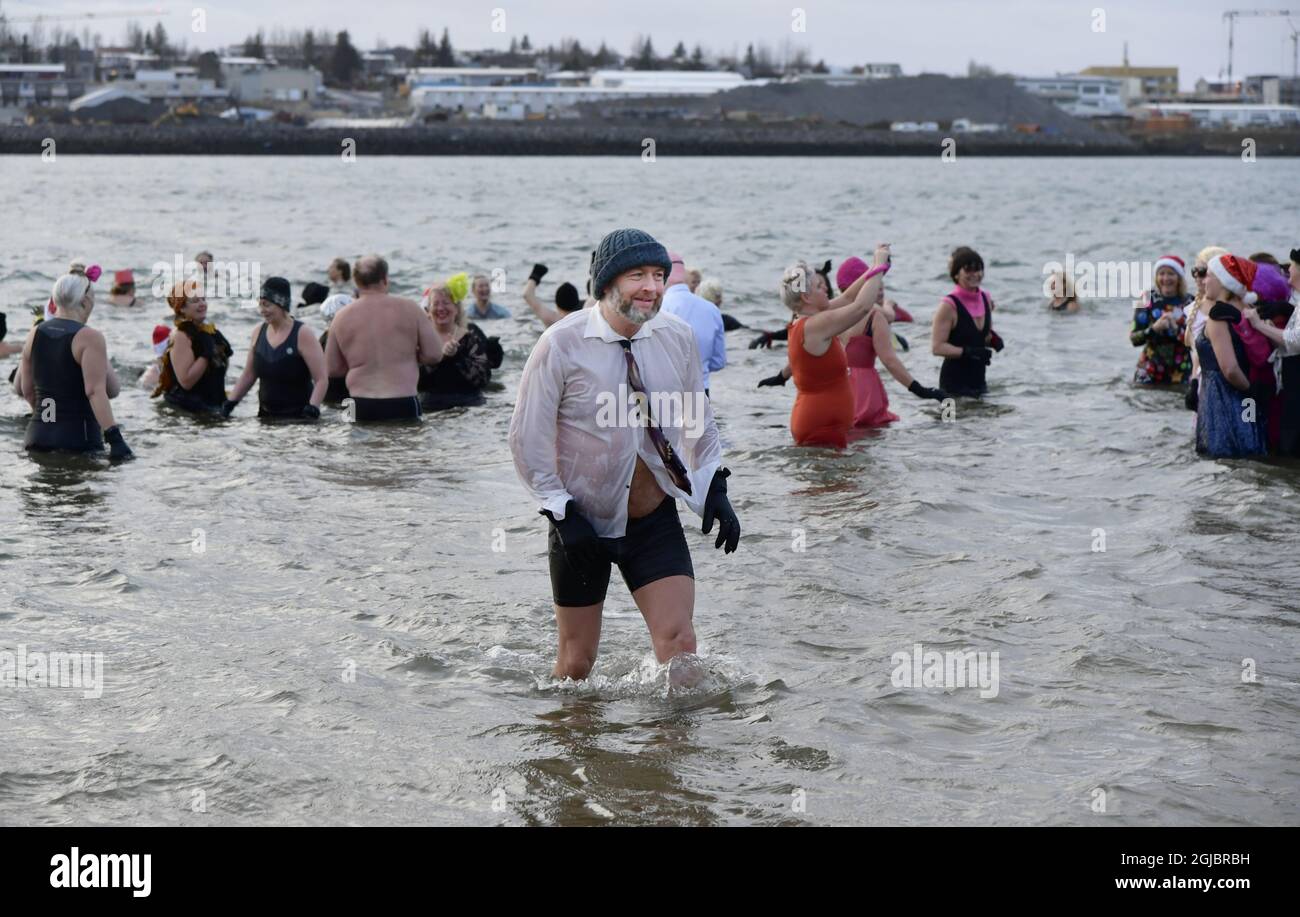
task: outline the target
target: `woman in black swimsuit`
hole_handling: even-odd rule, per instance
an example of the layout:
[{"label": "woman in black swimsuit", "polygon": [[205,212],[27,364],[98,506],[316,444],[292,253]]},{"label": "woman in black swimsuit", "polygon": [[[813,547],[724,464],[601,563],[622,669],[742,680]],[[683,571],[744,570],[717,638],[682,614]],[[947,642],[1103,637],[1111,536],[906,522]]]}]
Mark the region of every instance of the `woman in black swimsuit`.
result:
[{"label": "woman in black swimsuit", "polygon": [[301,322],[290,315],[291,289],[288,280],[271,276],[264,282],[258,307],[264,321],[254,329],[245,366],[230,395],[222,407],[222,415],[228,416],[257,380],[258,384],[258,416],[264,418],[295,418],[318,419],[327,386],[324,352],[318,340]]}]

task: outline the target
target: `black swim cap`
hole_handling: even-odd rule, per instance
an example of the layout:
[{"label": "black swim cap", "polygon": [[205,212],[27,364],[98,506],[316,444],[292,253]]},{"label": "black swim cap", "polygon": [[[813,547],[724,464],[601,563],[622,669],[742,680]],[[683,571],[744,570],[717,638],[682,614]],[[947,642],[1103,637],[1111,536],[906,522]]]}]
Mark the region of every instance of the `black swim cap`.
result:
[{"label": "black swim cap", "polygon": [[315,282],[309,282],[304,287],[302,293],[302,305],[314,305],[323,303],[330,294],[330,288],[322,284]]},{"label": "black swim cap", "polygon": [[289,282],[284,278],[275,276],[266,278],[262,286],[260,298],[264,299],[278,306],[287,311],[291,309],[291,288]]},{"label": "black swim cap", "polygon": [[577,311],[582,308],[582,303],[577,290],[571,283],[565,282],[556,289],[555,302],[558,309],[567,312]]}]

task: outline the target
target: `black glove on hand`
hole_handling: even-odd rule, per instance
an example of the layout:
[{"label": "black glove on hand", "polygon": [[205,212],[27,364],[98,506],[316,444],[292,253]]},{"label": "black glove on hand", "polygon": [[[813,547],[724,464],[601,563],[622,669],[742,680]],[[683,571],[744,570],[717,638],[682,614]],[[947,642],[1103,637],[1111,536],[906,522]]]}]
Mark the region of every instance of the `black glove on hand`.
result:
[{"label": "black glove on hand", "polygon": [[603,559],[598,537],[590,523],[578,512],[574,500],[566,502],[564,518],[557,521],[549,510],[541,511],[551,522],[561,542],[567,560],[575,569],[581,571],[591,564],[598,563]]},{"label": "black glove on hand", "polygon": [[989,336],[989,346],[996,352],[1001,352],[1004,347],[1004,343],[1000,336],[994,331],[990,331]]},{"label": "black glove on hand", "polygon": [[993,351],[990,348],[981,346],[967,346],[963,348],[963,357],[967,359],[979,360],[986,366],[990,365]]},{"label": "black glove on hand", "polygon": [[112,460],[125,460],[134,458],[134,454],[125,442],[119,427],[115,425],[104,431],[104,439],[110,446],[109,455]]},{"label": "black glove on hand", "polygon": [[711,531],[715,518],[719,524],[719,532],[714,548],[725,546],[724,553],[730,554],[736,550],[740,536],[740,525],[727,497],[726,478],[731,475],[729,469],[719,468],[712,479],[705,502],[702,517],[703,522],[702,533],[708,535]]},{"label": "black glove on hand", "polygon": [[528,279],[536,283],[540,283],[543,277],[547,274],[549,269],[546,265],[537,262],[533,267]]},{"label": "black glove on hand", "polygon": [[772,333],[768,332],[763,332],[749,344],[749,349],[771,348],[773,339]]},{"label": "black glove on hand", "polygon": [[948,393],[941,389],[931,388],[923,386],[914,379],[908,389],[911,393],[922,399],[930,399],[938,401],[943,401],[950,397]]},{"label": "black glove on hand", "polygon": [[7,321],[5,312],[0,312],[0,341],[3,341],[7,334]]},{"label": "black glove on hand", "polygon": [[1186,409],[1197,412],[1199,404],[1199,387],[1197,381],[1193,380],[1185,395],[1184,404]]},{"label": "black glove on hand", "polygon": [[223,403],[220,410],[223,417],[228,418],[239,403],[237,400],[226,399]]},{"label": "black glove on hand", "polygon": [[301,415],[303,418],[315,420],[320,418],[321,414],[319,406],[308,404],[304,405],[301,411]]},{"label": "black glove on hand", "polygon": [[757,387],[774,386],[784,386],[788,379],[779,371],[776,375],[760,380]]}]

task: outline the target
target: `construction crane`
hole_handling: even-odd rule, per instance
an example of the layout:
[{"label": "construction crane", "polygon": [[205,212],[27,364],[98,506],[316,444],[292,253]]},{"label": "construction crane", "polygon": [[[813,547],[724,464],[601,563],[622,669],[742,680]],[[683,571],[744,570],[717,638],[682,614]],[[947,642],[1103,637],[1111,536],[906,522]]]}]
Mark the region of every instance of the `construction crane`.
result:
[{"label": "construction crane", "polygon": [[[1229,22],[1227,79],[1230,84],[1232,80],[1234,41],[1234,31],[1236,18],[1245,17],[1283,16],[1300,15],[1300,13],[1286,10],[1232,10],[1224,13],[1222,18]],[[1293,45],[1295,41],[1294,30],[1293,30]]]}]

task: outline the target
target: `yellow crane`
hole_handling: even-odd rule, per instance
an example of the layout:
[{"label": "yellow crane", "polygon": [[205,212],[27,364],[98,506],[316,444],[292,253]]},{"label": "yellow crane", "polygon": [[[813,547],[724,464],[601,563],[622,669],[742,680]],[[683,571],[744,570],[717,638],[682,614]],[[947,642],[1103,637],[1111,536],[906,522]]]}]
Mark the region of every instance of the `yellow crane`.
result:
[{"label": "yellow crane", "polygon": [[[1231,10],[1223,13],[1223,19],[1227,20],[1229,24],[1227,81],[1232,83],[1234,40],[1234,32],[1236,19],[1243,17],[1264,17],[1300,15],[1300,13],[1286,10]],[[1295,57],[1296,37],[1294,27],[1292,27],[1293,55],[1293,72],[1295,68]]]}]

